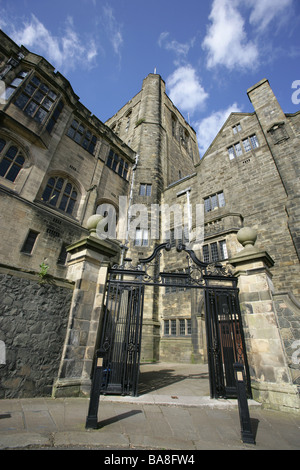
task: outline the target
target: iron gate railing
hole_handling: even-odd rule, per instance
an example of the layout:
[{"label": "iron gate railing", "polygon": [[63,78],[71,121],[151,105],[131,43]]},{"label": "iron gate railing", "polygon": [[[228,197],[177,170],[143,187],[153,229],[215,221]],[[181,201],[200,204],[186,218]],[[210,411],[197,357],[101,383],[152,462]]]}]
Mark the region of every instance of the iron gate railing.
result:
[{"label": "iron gate railing", "polygon": [[235,363],[242,364],[245,368],[245,375],[246,379],[245,384],[248,397],[251,397],[251,390],[250,381],[243,330],[237,288],[222,288],[205,288],[205,311],[207,338],[208,361],[210,376],[210,394],[212,398],[228,397],[236,397],[237,393],[235,376],[233,367]]},{"label": "iron gate railing", "polygon": [[115,272],[111,272],[108,282],[102,339],[100,348],[105,353],[103,359],[103,372],[100,392],[104,393],[123,394],[137,394],[142,325],[142,316],[144,293],[144,285],[133,285],[116,278]]},{"label": "iron gate railing", "polygon": [[125,260],[123,266],[114,266],[109,270],[101,341],[99,349],[103,358],[101,376],[98,387],[100,393],[130,394],[136,396],[138,392],[138,386],[143,316],[144,290],[146,286],[181,287],[189,289],[202,289],[205,297],[205,309],[210,387],[210,393],[212,398],[236,396],[236,387],[233,364],[240,363],[244,365],[246,373],[248,395],[251,396],[250,380],[238,297],[237,278],[233,276],[230,270],[220,264],[209,265],[200,261],[192,250],[187,249],[184,245],[177,245],[177,252],[186,252],[187,266],[175,273],[161,271],[160,262],[163,250],[169,251],[172,247],[167,242],[158,246],[150,257],[146,259],[140,259],[137,266],[130,266],[131,260]]}]

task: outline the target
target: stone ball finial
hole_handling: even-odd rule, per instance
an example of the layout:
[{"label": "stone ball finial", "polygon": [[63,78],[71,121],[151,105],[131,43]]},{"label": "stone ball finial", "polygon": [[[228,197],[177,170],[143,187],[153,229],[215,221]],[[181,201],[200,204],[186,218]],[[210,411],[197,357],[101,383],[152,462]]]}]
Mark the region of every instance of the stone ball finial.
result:
[{"label": "stone ball finial", "polygon": [[257,232],[256,230],[249,227],[243,227],[243,228],[239,230],[237,234],[237,238],[240,244],[244,246],[244,250],[250,251],[256,251],[256,249],[254,245],[257,239]]},{"label": "stone ball finial", "polygon": [[91,235],[95,235],[98,223],[104,218],[103,216],[99,214],[94,214],[96,215],[92,215],[87,221],[86,227],[89,231]]}]

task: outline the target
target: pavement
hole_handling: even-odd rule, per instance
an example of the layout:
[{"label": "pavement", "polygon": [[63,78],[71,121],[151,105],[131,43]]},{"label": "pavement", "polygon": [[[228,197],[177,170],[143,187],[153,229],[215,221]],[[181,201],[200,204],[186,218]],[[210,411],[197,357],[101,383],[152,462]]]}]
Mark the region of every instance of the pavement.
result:
[{"label": "pavement", "polygon": [[[116,459],[120,452],[126,451],[126,455],[139,455],[139,451],[150,452],[163,452],[168,454],[199,456],[198,451],[206,450],[300,450],[300,414],[273,411],[264,409],[260,404],[252,400],[248,400],[252,431],[255,438],[255,444],[246,444],[242,442],[239,414],[237,400],[213,399],[209,398],[209,386],[207,366],[190,364],[174,364],[162,363],[141,365],[138,397],[100,396],[98,419],[98,430],[85,429],[85,425],[89,404],[89,398],[65,398],[53,399],[49,397],[10,399],[0,400],[0,450],[100,450]],[[136,466],[133,459],[131,466]]]}]

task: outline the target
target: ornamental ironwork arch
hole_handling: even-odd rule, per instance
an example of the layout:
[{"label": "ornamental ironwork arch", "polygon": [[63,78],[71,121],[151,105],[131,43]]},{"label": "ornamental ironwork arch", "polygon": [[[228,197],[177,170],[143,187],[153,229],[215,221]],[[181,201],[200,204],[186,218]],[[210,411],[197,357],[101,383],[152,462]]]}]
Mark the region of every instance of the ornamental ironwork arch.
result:
[{"label": "ornamental ironwork arch", "polygon": [[109,274],[116,277],[122,275],[124,280],[130,277],[134,283],[146,285],[156,285],[165,287],[173,284],[178,287],[182,286],[188,288],[203,288],[209,285],[211,281],[224,281],[236,289],[237,284],[237,280],[234,276],[232,266],[228,265],[225,266],[220,263],[206,263],[198,259],[194,251],[186,247],[186,245],[179,243],[176,247],[177,253],[186,252],[186,267],[170,272],[161,270],[161,262],[163,250],[167,252],[171,251],[172,247],[170,243],[164,243],[157,246],[148,258],[140,258],[137,265],[132,265],[132,259],[125,258],[122,265],[115,265],[109,270]]}]

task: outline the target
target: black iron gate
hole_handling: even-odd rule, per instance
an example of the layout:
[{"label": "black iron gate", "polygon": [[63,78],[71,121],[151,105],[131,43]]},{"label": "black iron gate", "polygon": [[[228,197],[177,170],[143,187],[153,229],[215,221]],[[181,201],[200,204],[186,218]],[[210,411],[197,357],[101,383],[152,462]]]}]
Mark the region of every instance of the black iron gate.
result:
[{"label": "black iron gate", "polygon": [[101,340],[99,349],[101,357],[101,373],[98,378],[97,392],[104,394],[130,394],[136,396],[138,392],[138,386],[142,330],[144,295],[145,286],[179,287],[191,289],[203,289],[205,300],[205,309],[210,387],[210,393],[212,398],[236,396],[236,387],[233,364],[240,363],[245,367],[248,396],[251,396],[250,384],[238,295],[237,280],[228,269],[220,264],[209,265],[200,261],[192,250],[187,249],[184,245],[177,245],[177,252],[186,252],[186,267],[175,273],[161,271],[160,262],[163,250],[169,251],[172,247],[167,242],[158,246],[150,257],[146,259],[140,259],[138,266],[130,266],[131,260],[125,260],[124,265],[112,267],[109,271]]},{"label": "black iron gate", "polygon": [[112,270],[109,274],[104,318],[103,331],[100,348],[104,353],[102,366],[103,370],[100,392],[104,393],[121,394],[130,394],[137,395],[137,390],[139,370],[143,304],[144,298],[144,286],[141,284],[134,285],[125,281],[121,275]]},{"label": "black iron gate", "polygon": [[[208,361],[210,376],[210,394],[212,398],[217,398],[224,397],[228,398],[237,396],[236,382],[233,365],[236,363],[242,364],[245,368],[246,389],[249,397],[251,396],[250,378],[248,368],[241,316],[239,305],[238,290],[236,287],[231,288],[227,287],[206,287],[205,292],[205,313],[207,337],[208,357]],[[234,284],[234,278],[230,281]]]}]

